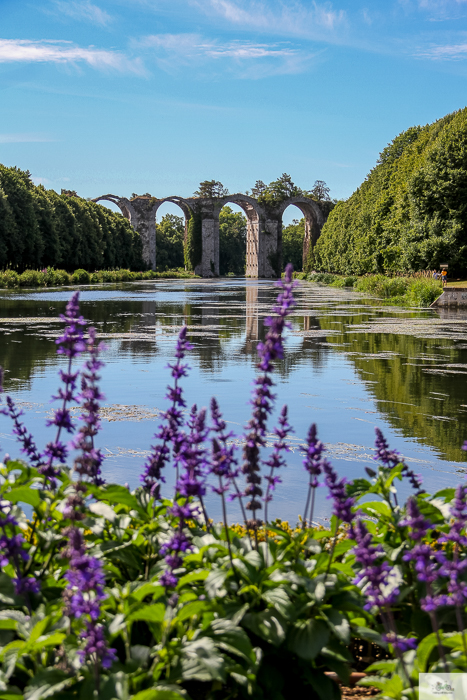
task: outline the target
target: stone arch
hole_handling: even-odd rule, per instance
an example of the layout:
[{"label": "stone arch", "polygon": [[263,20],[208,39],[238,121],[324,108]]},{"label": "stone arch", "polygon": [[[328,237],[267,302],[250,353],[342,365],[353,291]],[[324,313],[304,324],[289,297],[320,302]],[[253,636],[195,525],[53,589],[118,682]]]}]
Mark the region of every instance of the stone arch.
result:
[{"label": "stone arch", "polygon": [[238,194],[228,195],[220,199],[216,208],[217,220],[223,207],[230,203],[235,204],[243,210],[246,216],[247,222],[246,261],[246,277],[257,277],[257,264],[259,252],[260,223],[261,217],[261,209],[256,200],[250,196],[237,193]]},{"label": "stone arch", "polygon": [[309,254],[310,248],[314,247],[320,235],[323,224],[324,225],[326,218],[318,203],[310,198],[302,196],[298,196],[289,198],[282,203],[278,209],[279,214],[282,222],[282,217],[285,210],[288,206],[293,205],[297,207],[302,213],[305,219],[305,234],[303,246],[303,268],[305,269],[306,262]]},{"label": "stone arch", "polygon": [[119,207],[121,211],[123,216],[131,223],[132,221],[132,217],[135,218],[135,212],[129,200],[126,198],[119,197],[111,194],[107,194],[96,198],[91,200],[97,203],[102,200],[109,201]]}]

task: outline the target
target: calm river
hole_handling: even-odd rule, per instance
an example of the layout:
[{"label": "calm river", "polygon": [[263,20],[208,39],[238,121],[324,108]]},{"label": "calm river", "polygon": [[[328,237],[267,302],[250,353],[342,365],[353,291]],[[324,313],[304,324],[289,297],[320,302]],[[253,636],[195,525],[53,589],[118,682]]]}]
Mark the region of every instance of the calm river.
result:
[{"label": "calm river", "polygon": [[[460,448],[467,435],[467,313],[440,313],[379,306],[377,301],[360,297],[354,293],[303,283],[295,290],[298,302],[286,340],[286,357],[276,373],[277,407],[287,402],[294,431],[288,465],[269,511],[272,518],[279,517],[295,523],[304,506],[307,482],[301,463],[300,447],[311,423],[315,421],[334,466],[349,479],[364,475],[364,467],[372,464],[375,425],[381,428],[390,442],[423,477],[426,488],[432,492],[456,483],[465,476],[467,455]],[[81,309],[108,345],[102,385],[106,398],[102,413],[103,425],[99,441],[107,456],[103,469],[106,479],[135,487],[161,412],[166,408],[167,363],[172,360],[178,329],[186,323],[193,348],[189,360],[192,371],[183,384],[188,405],[208,406],[211,395],[216,395],[232,431],[239,435],[249,416],[249,397],[255,372],[256,343],[264,337],[263,322],[277,293],[272,282],[240,279],[163,281],[81,288]],[[58,319],[72,290],[0,291],[0,363],[5,369],[5,389],[24,410],[26,423],[41,447],[52,436],[43,426],[52,406],[49,398],[58,387],[57,372],[64,360],[55,354],[55,340],[62,326]],[[2,452],[19,455],[7,417],[0,416],[0,440]],[[324,488],[319,490],[318,516],[325,519],[330,508]],[[220,508],[215,496],[208,497],[209,516],[220,519]],[[170,496],[173,474],[168,472],[165,493]],[[231,519],[239,519],[234,503],[230,505]]]}]

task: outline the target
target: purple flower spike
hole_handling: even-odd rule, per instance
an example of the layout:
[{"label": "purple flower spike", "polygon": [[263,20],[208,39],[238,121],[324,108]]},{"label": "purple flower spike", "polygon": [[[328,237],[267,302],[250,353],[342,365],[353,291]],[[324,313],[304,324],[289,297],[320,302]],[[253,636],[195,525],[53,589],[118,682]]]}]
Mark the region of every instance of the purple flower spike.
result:
[{"label": "purple flower spike", "polygon": [[55,440],[47,445],[41,459],[42,463],[39,468],[39,472],[44,476],[45,482],[49,481],[51,486],[55,487],[55,480],[60,470],[54,467],[55,460],[65,464],[68,454],[68,449],[60,440],[62,429],[72,434],[75,430],[68,405],[72,402],[78,402],[75,392],[79,372],[72,372],[72,360],[86,349],[83,328],[86,322],[83,317],[79,315],[79,292],[75,292],[67,304],[65,314],[59,317],[66,323],[64,332],[56,341],[58,347],[57,354],[64,354],[68,359],[67,371],[60,370],[59,374],[63,384],[59,389],[57,396],[52,397],[62,401],[62,406],[54,411],[54,416],[51,420],[47,421],[47,425],[55,425],[57,429]]},{"label": "purple flower spike", "polygon": [[285,319],[292,311],[296,303],[293,296],[293,288],[297,285],[293,281],[293,267],[290,263],[286,268],[284,278],[275,284],[283,290],[278,296],[276,306],[272,308],[276,316],[265,319],[265,325],[269,327],[264,344],[258,343],[259,362],[257,366],[264,373],[255,380],[255,388],[251,402],[253,409],[253,415],[247,426],[248,432],[245,436],[242,471],[245,475],[247,484],[244,494],[250,498],[245,509],[252,511],[253,516],[251,524],[256,533],[257,522],[256,512],[263,507],[260,500],[263,493],[261,486],[260,465],[260,448],[265,446],[266,425],[268,417],[272,411],[275,397],[270,390],[273,385],[271,374],[274,368],[273,361],[282,358],[284,354],[283,343],[283,331],[289,325]]},{"label": "purple flower spike", "polygon": [[282,481],[280,476],[276,473],[278,469],[283,468],[287,466],[284,454],[290,450],[286,442],[288,436],[292,429],[288,422],[288,410],[287,406],[283,406],[279,419],[279,425],[274,428],[274,434],[276,439],[271,457],[265,462],[265,466],[269,466],[270,470],[269,474],[265,478],[268,484],[265,497],[265,520],[268,521],[268,504],[272,499],[272,494],[276,485]]},{"label": "purple flower spike", "polygon": [[21,445],[21,452],[27,455],[32,466],[38,467],[41,462],[41,456],[37,448],[33,437],[27,430],[19,419],[23,415],[23,411],[18,409],[10,396],[6,396],[6,408],[1,410],[0,413],[10,417],[13,422],[13,434],[17,436],[18,441]]},{"label": "purple flower spike", "polygon": [[[317,437],[317,429],[316,424],[312,424],[307,435],[306,447],[300,448],[305,455],[303,462],[304,467],[309,475],[309,484],[306,503],[303,518],[303,527],[305,527],[309,518],[311,526],[313,523],[313,517],[315,493],[318,486],[318,478],[322,472],[324,465],[326,461],[323,455],[325,449],[324,445]],[[308,507],[311,499],[310,514],[308,519]]]},{"label": "purple flower spike", "polygon": [[17,595],[26,595],[39,592],[39,583],[33,576],[27,577],[23,576],[22,571],[22,563],[30,559],[28,552],[24,548],[24,539],[22,534],[17,534],[18,523],[11,513],[10,510],[6,511],[6,507],[0,503],[0,564],[2,568],[10,564],[13,566],[16,576],[13,581]]},{"label": "purple flower spike", "polygon": [[415,546],[403,555],[404,561],[413,561],[415,572],[418,580],[426,584],[427,595],[421,602],[421,608],[427,612],[431,612],[442,605],[446,604],[445,596],[433,596],[430,585],[442,576],[442,568],[446,561],[444,553],[433,549],[430,545],[423,542],[432,526],[431,522],[421,514],[415,498],[411,497],[407,502],[407,517],[399,523],[410,528],[409,537],[416,542]]},{"label": "purple flower spike", "polygon": [[343,522],[351,525],[354,518],[352,508],[355,503],[355,499],[348,496],[345,487],[347,482],[345,478],[339,479],[331,464],[325,460],[323,463],[323,470],[326,474],[325,478],[325,482],[328,488],[334,504],[333,513],[337,518]]},{"label": "purple flower spike", "polygon": [[171,452],[170,443],[175,454],[178,450],[178,435],[183,422],[183,409],[187,406],[182,394],[182,390],[178,385],[178,380],[188,375],[188,365],[181,362],[192,346],[186,341],[187,327],[185,326],[180,331],[177,343],[175,355],[178,361],[169,365],[174,382],[174,387],[168,387],[166,396],[171,402],[171,406],[163,415],[163,421],[154,437],[160,442],[153,446],[150,454],[144,466],[144,471],[140,478],[144,489],[150,493],[156,500],[160,498],[161,483],[166,482],[161,472],[168,462]]},{"label": "purple flower spike", "polygon": [[80,634],[85,643],[84,647],[80,652],[81,661],[100,662],[104,668],[109,668],[115,658],[116,650],[108,648],[104,637],[102,625],[98,623],[101,613],[101,603],[106,597],[104,591],[105,579],[102,564],[99,560],[86,554],[85,543],[81,531],[76,527],[70,527],[67,532],[69,543],[65,553],[70,560],[70,566],[65,575],[68,585],[63,594],[66,614],[70,617],[83,620],[85,628]]},{"label": "purple flower spike", "polygon": [[408,478],[417,495],[419,495],[425,492],[422,486],[422,480],[421,476],[410,469],[398,451],[390,450],[387,442],[380,429],[376,427],[375,430],[376,433],[375,446],[376,453],[373,459],[379,462],[385,467],[392,469],[399,464],[403,464],[402,475]]},{"label": "purple flower spike", "polygon": [[80,428],[78,434],[72,444],[74,448],[80,450],[81,454],[75,459],[75,469],[81,477],[86,476],[97,486],[105,483],[101,476],[101,468],[104,458],[102,451],[94,447],[94,439],[100,429],[99,408],[99,402],[105,398],[99,391],[98,384],[100,377],[98,372],[105,364],[99,360],[99,355],[105,348],[104,344],[96,342],[96,329],[90,326],[87,349],[91,357],[85,364],[82,374],[82,381],[80,398],[83,402],[83,412],[81,418],[83,424]]},{"label": "purple flower spike", "polygon": [[392,632],[383,635],[383,640],[391,645],[400,652],[403,653],[410,650],[414,650],[418,647],[418,642],[416,638],[405,638],[398,635]]},{"label": "purple flower spike", "polygon": [[438,541],[441,543],[453,542],[460,547],[467,547],[467,537],[462,534],[467,524],[467,485],[460,484],[456,487],[455,496],[451,505],[450,511],[452,519],[451,526],[449,533],[445,535],[441,535]]},{"label": "purple flower spike", "polygon": [[372,543],[372,537],[362,520],[357,520],[354,526],[354,537],[357,543],[353,550],[357,561],[361,566],[361,570],[353,582],[356,586],[360,583],[364,584],[363,592],[367,599],[364,609],[370,610],[374,607],[383,610],[396,602],[399,592],[397,588],[389,590],[388,586],[392,569],[386,561],[380,561],[385,555],[381,545]]}]

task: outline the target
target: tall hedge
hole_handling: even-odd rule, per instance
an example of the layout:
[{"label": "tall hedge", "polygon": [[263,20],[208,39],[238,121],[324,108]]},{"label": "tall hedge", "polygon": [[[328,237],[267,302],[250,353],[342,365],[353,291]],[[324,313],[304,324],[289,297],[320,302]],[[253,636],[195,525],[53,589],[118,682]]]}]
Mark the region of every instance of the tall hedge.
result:
[{"label": "tall hedge", "polygon": [[19,272],[29,269],[39,269],[47,267],[59,267],[70,271],[80,268],[87,270],[122,268],[139,270],[143,269],[141,238],[122,215],[115,213],[103,206],[69,194],[58,195],[54,190],[46,190],[42,185],[34,186],[29,172],[14,168],[8,168],[0,164],[0,269],[10,268]]},{"label": "tall hedge", "polygon": [[452,272],[461,274],[467,270],[467,107],[428,125],[412,127],[395,138],[382,152],[375,167],[354,194],[346,201],[339,202],[330,214],[314,251],[314,269],[347,274],[357,274],[439,268],[440,263],[448,263]]}]

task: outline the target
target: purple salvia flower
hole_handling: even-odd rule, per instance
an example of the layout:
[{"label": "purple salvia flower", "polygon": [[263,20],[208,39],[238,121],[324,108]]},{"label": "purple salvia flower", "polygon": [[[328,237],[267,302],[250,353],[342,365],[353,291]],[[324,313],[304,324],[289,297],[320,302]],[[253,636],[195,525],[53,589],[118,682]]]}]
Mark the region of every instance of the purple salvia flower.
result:
[{"label": "purple salvia flower", "polygon": [[37,448],[33,437],[19,419],[24,413],[23,411],[18,409],[10,396],[6,396],[6,407],[0,411],[4,415],[9,416],[13,422],[13,434],[17,436],[18,441],[21,445],[21,452],[27,455],[32,466],[38,467],[41,463],[41,456]]},{"label": "purple salvia flower", "polygon": [[[324,459],[323,466],[323,470],[325,474],[325,482],[329,490],[334,505],[333,512],[337,519],[352,526],[352,522],[355,516],[351,509],[355,504],[355,499],[347,495],[346,486],[347,482],[345,478],[339,479],[336,473],[328,461]],[[351,533],[353,533],[353,529],[351,526]]]},{"label": "purple salvia flower", "polygon": [[224,493],[228,490],[231,482],[233,482],[238,475],[239,471],[236,467],[237,463],[235,455],[235,444],[227,444],[234,436],[233,432],[226,433],[226,423],[223,419],[216,398],[211,398],[211,415],[212,419],[211,430],[218,435],[212,439],[212,450],[209,468],[210,473],[218,477],[220,482],[219,487],[213,487],[213,491],[219,494]]},{"label": "purple salvia flower", "polygon": [[180,331],[177,343],[175,355],[177,359],[175,363],[169,365],[174,382],[174,387],[168,387],[167,397],[171,402],[171,406],[163,415],[164,422],[160,426],[155,436],[160,442],[152,447],[152,451],[145,464],[143,473],[140,478],[144,489],[150,493],[155,499],[159,499],[161,484],[165,479],[162,474],[162,470],[166,465],[170,456],[170,444],[172,444],[175,453],[178,448],[178,434],[183,421],[183,409],[186,405],[182,395],[182,390],[178,385],[178,380],[187,375],[188,365],[182,362],[186,352],[192,348],[186,339],[187,327],[185,326]]},{"label": "purple salvia flower", "polygon": [[67,371],[60,370],[60,375],[63,385],[59,388],[58,395],[52,398],[62,400],[62,406],[54,412],[54,418],[48,421],[46,425],[55,425],[57,429],[55,440],[47,445],[43,455],[43,463],[39,468],[40,473],[54,486],[59,470],[54,467],[54,459],[64,464],[68,455],[68,448],[60,441],[61,431],[65,430],[70,433],[74,431],[74,427],[68,405],[72,402],[78,402],[75,393],[77,380],[79,372],[72,372],[72,363],[74,358],[86,349],[83,337],[83,327],[86,323],[83,317],[79,315],[79,292],[74,292],[67,305],[65,314],[59,317],[66,323],[64,332],[56,341],[58,346],[57,353],[65,355],[68,359]]},{"label": "purple salvia flower", "polygon": [[383,635],[383,640],[391,645],[400,652],[403,653],[410,650],[414,650],[418,647],[418,642],[416,638],[405,638],[396,634],[392,632]]},{"label": "purple salvia flower", "polygon": [[308,516],[308,508],[311,497],[310,516],[310,525],[312,525],[314,506],[315,495],[318,484],[318,478],[322,472],[325,459],[322,454],[325,450],[324,444],[317,438],[317,429],[316,424],[312,424],[307,435],[306,447],[300,448],[305,455],[303,462],[304,467],[309,475],[309,486],[307,494],[307,498],[303,518],[303,528],[306,527]]},{"label": "purple salvia flower", "polygon": [[463,533],[467,523],[467,485],[460,484],[456,487],[455,496],[451,505],[450,511],[452,518],[449,532],[441,536],[438,540],[439,543],[447,543],[452,542],[454,547],[453,558],[452,562],[446,559],[441,567],[441,574],[449,579],[447,584],[448,594],[445,598],[445,604],[458,607],[458,618],[461,618],[461,609],[464,608],[467,600],[467,585],[464,580],[467,569],[467,559],[460,559],[459,554],[467,545],[467,538]]},{"label": "purple salvia flower", "polygon": [[16,576],[13,580],[17,594],[25,595],[39,592],[39,582],[33,577],[27,577],[23,576],[21,563],[30,560],[28,552],[24,548],[24,539],[21,533],[17,533],[18,523],[11,513],[11,504],[4,502],[0,504],[0,564],[2,568],[10,564],[13,566]]},{"label": "purple salvia flower", "polygon": [[206,426],[206,411],[202,408],[199,413],[195,404],[191,410],[187,425],[190,430],[190,433],[179,433],[177,439],[178,444],[175,458],[179,474],[176,484],[176,494],[185,497],[185,503],[180,505],[175,497],[173,507],[169,509],[170,514],[179,518],[178,529],[169,542],[162,546],[160,552],[165,558],[168,568],[160,579],[161,584],[167,588],[174,587],[178,580],[174,572],[183,563],[180,554],[190,549],[192,545],[185,532],[185,521],[189,518],[195,517],[199,510],[197,505],[189,503],[193,498],[197,498],[201,505],[207,527],[210,527],[202,498],[206,492],[206,449],[204,445],[209,432]]},{"label": "purple salvia flower", "polygon": [[104,591],[105,579],[101,561],[87,554],[82,533],[77,527],[70,527],[67,531],[69,542],[65,554],[70,559],[70,566],[65,575],[68,585],[64,592],[65,611],[68,616],[79,620],[83,619],[84,627],[81,633],[81,637],[85,643],[83,648],[80,652],[81,662],[88,660],[94,663],[100,662],[104,668],[109,668],[116,657],[116,650],[109,648],[105,640],[102,626],[98,621],[101,614],[101,604],[106,597]]},{"label": "purple salvia flower", "polygon": [[370,610],[374,607],[384,610],[396,602],[399,592],[398,588],[389,588],[390,578],[392,570],[387,561],[380,561],[385,555],[381,545],[372,543],[372,537],[362,520],[357,520],[353,528],[356,545],[353,550],[357,563],[361,565],[361,570],[353,582],[356,585],[363,582],[364,586],[363,591],[367,599],[364,609]]},{"label": "purple salvia flower", "polygon": [[445,563],[445,556],[443,552],[434,550],[430,545],[423,542],[432,526],[431,522],[421,514],[415,498],[411,497],[407,502],[407,517],[399,523],[402,527],[406,526],[410,528],[409,537],[416,542],[415,546],[403,555],[404,561],[413,561],[415,572],[418,580],[426,583],[427,597],[421,600],[421,608],[427,612],[431,612],[441,605],[445,604],[445,596],[434,596],[432,592],[432,584],[442,575],[440,567]]},{"label": "purple salvia flower", "polygon": [[456,488],[455,495],[450,510],[452,519],[449,533],[445,535],[441,535],[438,541],[442,543],[452,542],[461,547],[467,546],[467,537],[461,533],[465,528],[467,524],[467,485],[459,484]]},{"label": "purple salvia flower", "polygon": [[381,430],[377,426],[375,429],[376,434],[375,445],[376,452],[373,459],[388,468],[393,468],[399,464],[403,464],[402,475],[408,478],[411,485],[418,495],[426,492],[422,488],[422,478],[411,469],[408,466],[398,451],[394,450],[390,450],[387,442]]},{"label": "purple salvia flower", "polygon": [[293,430],[288,421],[288,409],[285,404],[281,411],[278,422],[279,425],[275,427],[273,432],[276,438],[271,456],[264,464],[270,468],[269,475],[264,476],[268,484],[264,500],[265,502],[265,519],[268,523],[268,504],[272,499],[272,493],[278,483],[281,483],[281,478],[276,472],[281,468],[286,467],[286,461],[284,457],[284,453],[291,451],[286,442],[289,433]]},{"label": "purple salvia flower", "polygon": [[101,476],[101,467],[104,457],[101,450],[95,448],[94,439],[100,427],[99,410],[99,402],[105,398],[99,391],[98,384],[100,377],[98,373],[104,364],[99,358],[99,354],[105,349],[104,345],[96,342],[96,328],[89,327],[89,338],[87,342],[87,349],[91,358],[85,363],[85,367],[82,372],[82,382],[80,398],[83,402],[83,412],[81,418],[83,424],[80,428],[78,434],[72,444],[74,448],[79,449],[81,453],[75,460],[75,469],[81,477],[86,476],[96,485],[101,485],[105,483]]},{"label": "purple salvia flower", "polygon": [[265,325],[269,327],[264,344],[258,343],[259,362],[257,366],[264,373],[255,380],[255,388],[251,402],[253,409],[253,415],[248,424],[248,433],[245,437],[243,452],[244,461],[242,467],[242,471],[246,476],[247,485],[244,494],[252,499],[246,504],[246,509],[252,511],[253,516],[251,524],[256,534],[257,524],[256,511],[262,508],[260,499],[262,495],[260,469],[260,448],[265,445],[266,426],[267,420],[272,410],[275,397],[270,390],[273,385],[271,374],[274,368],[273,362],[277,359],[281,359],[284,355],[283,340],[283,331],[288,325],[286,318],[291,312],[296,303],[293,296],[293,288],[297,285],[293,281],[293,265],[287,264],[284,279],[275,284],[283,290],[278,296],[276,305],[272,310],[276,316],[265,319]]}]

